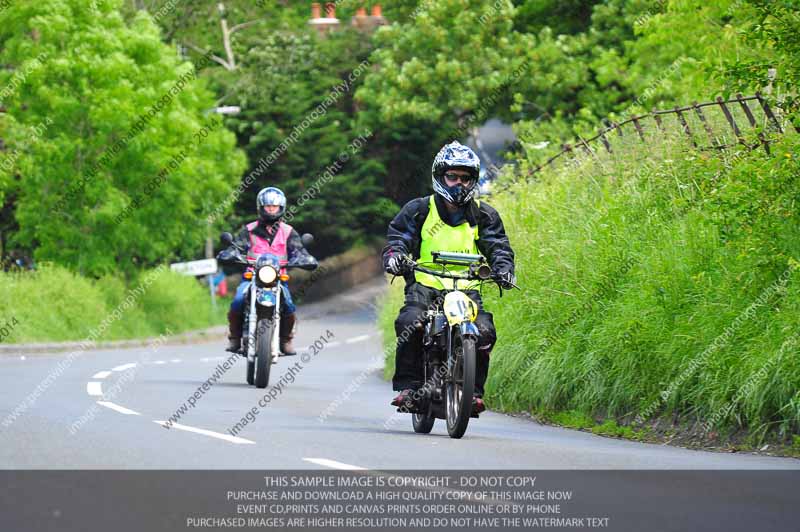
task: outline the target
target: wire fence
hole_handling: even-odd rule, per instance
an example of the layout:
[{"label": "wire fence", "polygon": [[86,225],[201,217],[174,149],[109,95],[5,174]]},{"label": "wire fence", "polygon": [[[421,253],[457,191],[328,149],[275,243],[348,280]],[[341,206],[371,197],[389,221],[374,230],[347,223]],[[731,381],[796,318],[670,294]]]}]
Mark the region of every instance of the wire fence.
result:
[{"label": "wire fence", "polygon": [[[609,137],[616,135],[620,137],[635,135],[643,143],[648,143],[648,134],[664,138],[672,129],[684,133],[693,147],[700,150],[721,150],[740,145],[752,150],[761,147],[769,154],[772,133],[784,134],[784,129],[764,96],[758,92],[754,95],[745,97],[739,92],[735,97],[726,100],[718,96],[714,101],[699,103],[695,101],[691,105],[662,110],[653,109],[650,113],[634,116],[618,123],[609,122],[592,138],[579,138],[572,143],[561,145],[561,150],[520,177],[528,181],[533,176],[562,158],[572,155],[576,156],[581,152],[596,157],[600,143],[608,153],[614,153],[614,146]],[[708,107],[718,112],[725,118],[716,121],[707,116]],[[735,138],[735,142],[727,142],[728,135],[719,129],[729,127]],[[758,140],[752,144],[747,141],[747,132],[755,132]],[[520,179],[516,178],[506,185],[492,192],[496,193],[505,190]],[[798,125],[790,124],[799,133]]]}]

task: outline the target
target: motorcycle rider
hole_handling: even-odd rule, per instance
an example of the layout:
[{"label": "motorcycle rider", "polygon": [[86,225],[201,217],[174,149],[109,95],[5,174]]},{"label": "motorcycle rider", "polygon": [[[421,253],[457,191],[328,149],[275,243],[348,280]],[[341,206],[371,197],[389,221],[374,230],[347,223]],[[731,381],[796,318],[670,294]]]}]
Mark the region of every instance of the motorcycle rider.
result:
[{"label": "motorcycle rider", "polygon": [[[283,192],[275,187],[267,187],[258,192],[257,199],[258,219],[244,226],[228,248],[220,252],[217,258],[223,262],[236,254],[246,252],[249,258],[255,258],[262,253],[272,253],[279,256],[282,262],[287,261],[297,265],[305,265],[304,269],[314,270],[318,265],[316,259],[306,250],[297,231],[281,220],[286,210],[286,198]],[[292,343],[296,331],[297,318],[295,314],[296,310],[287,283],[282,283],[281,314],[279,336],[280,350],[286,356],[297,355]],[[229,344],[226,351],[239,352],[243,326],[243,308],[245,295],[252,281],[243,279],[237,289],[228,314],[229,328]],[[285,269],[281,268],[281,274],[285,273]]]},{"label": "motorcycle rider", "polygon": [[[406,282],[404,303],[395,322],[397,341],[393,389],[400,392],[390,404],[415,412],[415,391],[422,387],[424,376],[422,355],[423,325],[426,308],[444,297],[444,286],[451,287],[452,283],[427,274],[411,271],[408,262],[409,257],[420,262],[433,262],[431,251],[459,252],[484,255],[502,287],[508,289],[514,284],[514,254],[499,214],[485,202],[474,199],[480,171],[480,159],[470,148],[455,141],[442,147],[432,166],[433,195],[409,201],[390,223],[383,255],[384,269],[389,273],[403,276]],[[496,341],[496,333],[492,315],[483,308],[480,292],[467,281],[458,281],[458,287],[479,306],[476,323],[480,336],[477,346],[477,359],[473,413],[478,414],[486,409],[482,397],[488,372],[490,353]]]}]

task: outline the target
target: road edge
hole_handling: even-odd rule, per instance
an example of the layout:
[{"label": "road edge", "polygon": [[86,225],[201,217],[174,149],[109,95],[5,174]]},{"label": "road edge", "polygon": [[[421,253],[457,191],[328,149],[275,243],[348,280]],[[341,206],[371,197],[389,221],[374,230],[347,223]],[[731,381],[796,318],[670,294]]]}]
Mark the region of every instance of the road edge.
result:
[{"label": "road edge", "polygon": [[79,350],[96,350],[139,347],[151,345],[157,341],[161,344],[179,344],[200,343],[219,340],[227,335],[227,327],[220,325],[203,329],[185,332],[165,337],[154,337],[109,341],[93,342],[88,344],[84,341],[55,342],[0,345],[0,357],[16,356],[30,354],[43,354]]}]

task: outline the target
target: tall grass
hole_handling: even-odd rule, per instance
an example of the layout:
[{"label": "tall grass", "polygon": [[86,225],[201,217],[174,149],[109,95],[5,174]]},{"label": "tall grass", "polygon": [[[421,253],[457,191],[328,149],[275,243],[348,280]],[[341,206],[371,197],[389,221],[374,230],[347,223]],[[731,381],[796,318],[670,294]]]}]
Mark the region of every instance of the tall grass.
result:
[{"label": "tall grass", "polygon": [[[193,278],[176,274],[165,268],[163,272],[153,276],[151,271],[145,271],[127,285],[119,278],[110,276],[93,281],[58,266],[44,265],[34,272],[10,273],[0,272],[0,322],[14,319],[17,323],[3,343],[84,340],[100,328],[104,329],[97,340],[111,340],[153,336],[169,331],[176,333],[224,323],[225,302],[219,303],[217,311],[212,311],[208,292]],[[108,327],[100,327],[105,320]]]},{"label": "tall grass", "polygon": [[796,136],[789,136],[773,147],[772,158],[759,151],[716,154],[693,151],[682,138],[667,138],[644,145],[619,139],[613,152],[544,172],[535,183],[515,185],[510,191],[487,200],[500,211],[517,256],[517,274],[524,291],[509,293],[500,301],[493,290],[486,290],[486,305],[494,314],[500,340],[492,355],[486,400],[494,407],[547,413],[571,411],[626,423],[677,419],[711,431],[745,429],[757,436],[775,428],[782,436],[800,429],[800,342],[794,343],[800,321],[800,273],[791,270],[800,263],[800,177],[800,144]]}]

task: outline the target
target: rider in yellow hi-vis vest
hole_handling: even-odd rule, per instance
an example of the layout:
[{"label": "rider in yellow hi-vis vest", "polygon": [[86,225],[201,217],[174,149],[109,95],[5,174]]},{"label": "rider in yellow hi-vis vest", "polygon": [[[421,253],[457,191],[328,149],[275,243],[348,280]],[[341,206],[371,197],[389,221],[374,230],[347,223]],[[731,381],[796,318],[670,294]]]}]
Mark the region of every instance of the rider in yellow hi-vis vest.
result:
[{"label": "rider in yellow hi-vis vest", "polygon": [[[429,213],[422,227],[421,233],[423,237],[420,244],[419,263],[433,263],[432,251],[439,251],[457,252],[475,254],[480,253],[477,246],[478,234],[478,227],[470,225],[466,220],[457,226],[452,227],[443,222],[436,209],[434,196],[430,196]],[[419,272],[414,272],[416,282],[431,288],[441,290],[445,288],[442,278]],[[479,281],[458,280],[457,289],[464,290],[478,287]],[[466,273],[467,267],[450,266],[449,271],[455,273]],[[452,281],[449,281],[448,287],[452,286]],[[474,202],[479,205],[478,200]]]},{"label": "rider in yellow hi-vis vest", "polygon": [[[424,371],[422,365],[422,326],[426,309],[433,306],[442,297],[444,286],[439,278],[419,272],[409,272],[404,257],[409,256],[420,263],[433,262],[433,251],[481,254],[486,257],[494,274],[498,275],[504,288],[510,288],[514,282],[514,254],[497,211],[487,204],[474,199],[480,170],[480,159],[471,149],[455,141],[442,148],[435,158],[432,168],[432,181],[435,194],[408,202],[390,223],[387,235],[387,245],[383,251],[384,269],[390,273],[404,276],[406,283],[404,304],[395,323],[397,338],[396,365],[392,388],[400,393],[391,403],[396,406],[413,404],[415,392],[424,385]],[[476,323],[480,336],[478,343],[473,412],[477,414],[484,410],[483,387],[488,374],[490,352],[496,342],[496,334],[491,313],[484,310],[476,281],[459,280],[458,288],[466,293],[479,307]],[[450,267],[450,271],[458,271],[458,267]],[[448,289],[453,285],[448,280]]]}]

